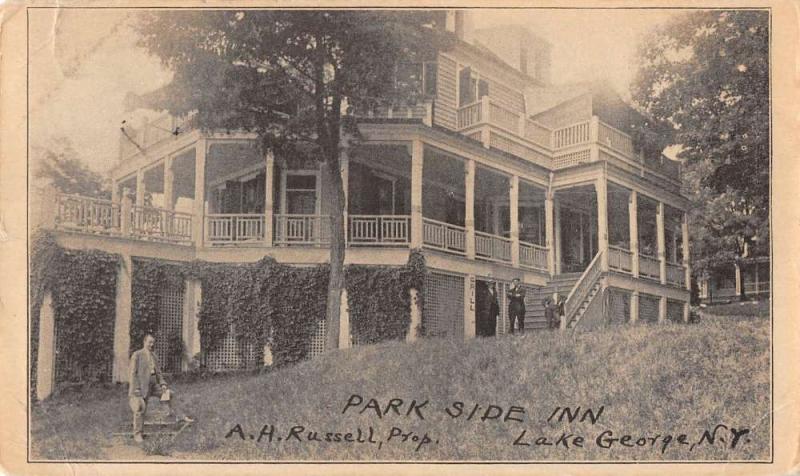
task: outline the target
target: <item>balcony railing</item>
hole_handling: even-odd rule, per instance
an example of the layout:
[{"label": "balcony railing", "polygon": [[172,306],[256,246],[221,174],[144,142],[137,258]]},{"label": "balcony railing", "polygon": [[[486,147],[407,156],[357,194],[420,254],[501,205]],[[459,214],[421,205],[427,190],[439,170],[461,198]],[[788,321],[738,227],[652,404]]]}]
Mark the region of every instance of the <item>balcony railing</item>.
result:
[{"label": "balcony railing", "polygon": [[488,124],[504,131],[511,135],[524,139],[519,146],[528,147],[531,142],[547,149],[551,149],[551,130],[536,122],[523,117],[521,113],[509,110],[485,96],[480,101],[466,105],[458,109],[456,118],[458,130],[466,130],[484,124]]},{"label": "balcony railing", "polygon": [[348,244],[352,246],[365,245],[373,246],[374,245],[407,245],[410,241],[410,223],[411,217],[408,215],[349,215],[349,229]]},{"label": "balcony railing", "polygon": [[598,127],[598,142],[607,146],[629,157],[633,157],[634,153],[632,138],[627,134],[602,122],[599,122]]},{"label": "balcony railing", "polygon": [[590,121],[583,121],[553,131],[553,149],[557,150],[590,142]]},{"label": "balcony railing", "polygon": [[491,261],[506,262],[511,262],[511,240],[503,237],[487,233],[475,231],[475,253],[476,257]]},{"label": "balcony railing", "polygon": [[609,245],[608,250],[608,264],[610,269],[616,271],[630,274],[632,271],[632,253],[630,250],[615,246]]},{"label": "balcony railing", "polygon": [[673,285],[683,287],[685,284],[685,269],[682,265],[674,263],[666,263],[666,277],[667,283]]},{"label": "balcony railing", "polygon": [[263,215],[243,214],[210,214],[206,216],[206,240],[209,244],[216,245],[220,245],[251,242],[260,242],[264,240],[265,232],[264,222],[265,218]]},{"label": "balcony railing", "polygon": [[141,238],[167,241],[188,242],[192,240],[192,215],[188,213],[177,212],[160,208],[144,206],[133,206],[131,210],[131,234]]},{"label": "balcony railing", "polygon": [[464,254],[466,250],[466,228],[427,218],[423,218],[423,245],[426,247],[460,254]]},{"label": "balcony railing", "polygon": [[655,258],[640,254],[639,259],[639,273],[641,277],[643,277],[655,280],[660,280],[660,261]]},{"label": "balcony railing", "polygon": [[330,244],[331,230],[331,223],[330,216],[289,214],[274,215],[275,223],[274,231],[275,233],[274,243],[278,245],[313,245],[320,246]]},{"label": "balcony railing", "polygon": [[98,199],[74,195],[60,194],[55,195],[56,209],[56,228],[78,230],[86,233],[109,234],[115,234],[120,233],[120,207],[109,200]]},{"label": "balcony railing", "polygon": [[744,286],[745,292],[748,294],[757,294],[766,293],[770,292],[770,281],[749,282],[745,281]]},{"label": "balcony railing", "polygon": [[548,249],[543,246],[521,241],[519,242],[520,249],[520,265],[531,268],[543,271],[548,271]]}]

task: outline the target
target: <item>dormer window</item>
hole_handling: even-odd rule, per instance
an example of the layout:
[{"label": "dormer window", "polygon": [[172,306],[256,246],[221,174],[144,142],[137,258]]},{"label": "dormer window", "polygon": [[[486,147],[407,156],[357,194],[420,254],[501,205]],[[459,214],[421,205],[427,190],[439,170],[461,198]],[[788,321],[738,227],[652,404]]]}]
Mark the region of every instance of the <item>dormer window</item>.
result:
[{"label": "dormer window", "polygon": [[398,90],[413,91],[417,92],[428,99],[436,96],[436,85],[438,73],[436,61],[428,61],[418,63],[402,63],[398,65],[395,77],[395,85]]},{"label": "dormer window", "polygon": [[489,85],[487,81],[479,77],[478,73],[474,71],[469,67],[464,67],[459,73],[459,107],[474,103],[478,101],[484,96],[489,96]]}]

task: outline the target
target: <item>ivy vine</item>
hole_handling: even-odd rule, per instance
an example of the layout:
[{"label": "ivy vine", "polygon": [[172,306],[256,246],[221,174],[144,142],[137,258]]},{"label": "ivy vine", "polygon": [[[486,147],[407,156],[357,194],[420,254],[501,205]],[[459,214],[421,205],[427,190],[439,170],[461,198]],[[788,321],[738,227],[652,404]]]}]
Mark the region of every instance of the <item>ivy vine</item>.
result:
[{"label": "ivy vine", "polygon": [[116,278],[120,260],[118,255],[95,250],[70,250],[60,247],[49,232],[40,232],[33,237],[30,265],[30,300],[31,324],[30,343],[32,364],[30,373],[31,393],[35,397],[39,335],[39,316],[45,293],[51,292],[55,326],[58,331],[58,341],[56,350],[59,362],[71,362],[71,368],[59,373],[70,378],[78,378],[84,381],[109,380],[110,374],[106,371],[113,361],[113,341],[116,298]]}]

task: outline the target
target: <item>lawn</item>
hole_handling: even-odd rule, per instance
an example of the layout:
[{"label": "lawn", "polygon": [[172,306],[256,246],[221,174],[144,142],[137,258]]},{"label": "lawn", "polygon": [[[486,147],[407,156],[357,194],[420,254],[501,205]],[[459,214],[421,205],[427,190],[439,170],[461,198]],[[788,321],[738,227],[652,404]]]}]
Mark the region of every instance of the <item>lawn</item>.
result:
[{"label": "lawn", "polygon": [[[152,438],[139,449],[131,440],[109,436],[127,425],[130,414],[123,387],[62,394],[34,407],[31,420],[32,458],[37,459],[145,459],[161,457],[201,460],[529,460],[766,460],[770,453],[769,320],[757,316],[706,317],[696,324],[633,325],[575,334],[541,332],[520,336],[458,341],[422,340],[413,344],[394,343],[339,351],[317,360],[269,372],[216,377],[196,382],[176,383],[183,407],[198,420],[174,441]],[[584,421],[547,420],[557,407],[579,408]]]}]

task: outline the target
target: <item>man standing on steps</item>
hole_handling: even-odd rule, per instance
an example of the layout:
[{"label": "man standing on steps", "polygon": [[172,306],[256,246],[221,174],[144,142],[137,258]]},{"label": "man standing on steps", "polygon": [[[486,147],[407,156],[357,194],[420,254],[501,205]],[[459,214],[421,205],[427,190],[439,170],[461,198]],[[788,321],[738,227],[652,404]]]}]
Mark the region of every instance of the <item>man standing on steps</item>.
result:
[{"label": "man standing on steps", "polygon": [[[133,414],[133,426],[134,440],[138,443],[143,442],[143,434],[144,418],[147,408],[147,400],[150,395],[157,395],[161,397],[161,401],[166,403],[169,409],[169,415],[174,416],[172,405],[172,397],[174,397],[162,375],[158,361],[154,352],[155,338],[152,334],[146,334],[143,343],[143,347],[132,354],[129,367],[129,404]],[[183,420],[189,422],[194,420],[184,415]]]},{"label": "man standing on steps", "polygon": [[525,302],[525,290],[521,287],[519,278],[514,278],[510,287],[507,293],[507,297],[509,301],[509,308],[510,330],[513,335],[515,332],[515,322],[521,335],[524,334]]}]

